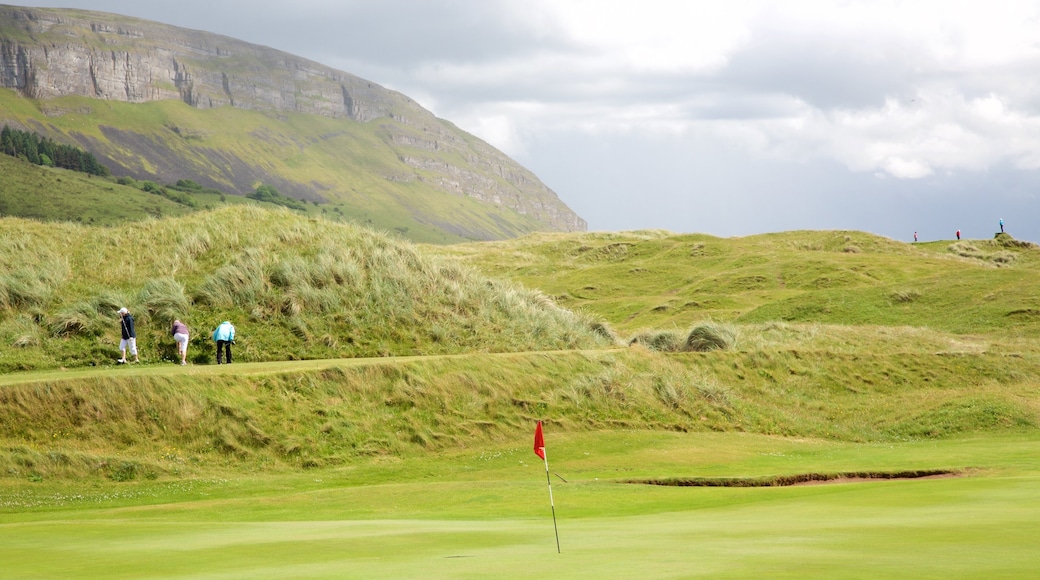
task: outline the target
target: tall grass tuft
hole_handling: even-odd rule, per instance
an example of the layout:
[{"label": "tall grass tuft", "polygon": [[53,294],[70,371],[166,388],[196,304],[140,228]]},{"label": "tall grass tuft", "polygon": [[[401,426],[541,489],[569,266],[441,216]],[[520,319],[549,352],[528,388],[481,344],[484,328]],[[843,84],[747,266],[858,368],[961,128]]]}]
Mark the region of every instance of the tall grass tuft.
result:
[{"label": "tall grass tuft", "polygon": [[688,333],[685,343],[685,350],[699,352],[705,352],[715,350],[727,350],[732,348],[736,345],[737,331],[733,326],[714,322],[706,322],[696,326]]},{"label": "tall grass tuft", "polygon": [[659,400],[668,407],[672,409],[679,409],[685,401],[686,397],[686,385],[681,381],[677,381],[670,377],[662,376],[654,376],[653,383],[653,388]]},{"label": "tall grass tuft", "polygon": [[186,296],[184,286],[171,277],[148,280],[138,295],[138,301],[144,308],[153,322],[161,326],[169,326],[175,318],[182,317],[189,310],[190,302]]},{"label": "tall grass tuft", "polygon": [[32,316],[23,314],[9,320],[0,327],[7,341],[12,347],[21,348],[39,347],[42,342],[42,334],[41,329]]},{"label": "tall grass tuft", "polygon": [[241,304],[255,303],[260,300],[267,286],[268,281],[264,273],[264,253],[256,248],[248,248],[238,255],[234,262],[218,268],[201,286],[195,295],[196,301],[213,306],[226,308]]},{"label": "tall grass tuft", "polygon": [[0,307],[15,310],[26,309],[43,305],[53,290],[45,281],[21,272],[0,275]]},{"label": "tall grass tuft", "polygon": [[599,320],[594,320],[586,316],[589,329],[596,335],[607,341],[609,344],[616,345],[623,344],[621,338],[607,322]]},{"label": "tall grass tuft", "polygon": [[666,352],[678,352],[683,350],[683,337],[676,331],[659,330],[657,331],[647,331],[639,333],[629,340],[629,345],[640,345],[653,351]]},{"label": "tall grass tuft", "polygon": [[49,326],[52,335],[58,337],[92,337],[101,336],[105,329],[105,324],[98,312],[97,303],[89,301],[80,301],[62,310],[50,321]]}]

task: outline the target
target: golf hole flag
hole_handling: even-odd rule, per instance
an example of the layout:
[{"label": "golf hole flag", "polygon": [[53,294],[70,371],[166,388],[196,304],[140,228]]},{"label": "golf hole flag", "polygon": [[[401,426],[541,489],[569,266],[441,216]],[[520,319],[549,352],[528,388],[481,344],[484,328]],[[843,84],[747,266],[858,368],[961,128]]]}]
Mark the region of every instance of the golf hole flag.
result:
[{"label": "golf hole flag", "polygon": [[554,503],[552,493],[551,481],[549,475],[549,471],[545,448],[542,426],[542,422],[538,421],[536,426],[534,438],[534,445],[533,449],[535,454],[541,458],[545,464],[546,476],[550,500],[550,504],[553,517],[554,530],[556,537],[556,541],[558,552],[560,552],[559,536],[556,524],[556,520]]},{"label": "golf hole flag", "polygon": [[534,437],[534,453],[542,459],[546,460],[544,439],[541,420],[537,424]]}]

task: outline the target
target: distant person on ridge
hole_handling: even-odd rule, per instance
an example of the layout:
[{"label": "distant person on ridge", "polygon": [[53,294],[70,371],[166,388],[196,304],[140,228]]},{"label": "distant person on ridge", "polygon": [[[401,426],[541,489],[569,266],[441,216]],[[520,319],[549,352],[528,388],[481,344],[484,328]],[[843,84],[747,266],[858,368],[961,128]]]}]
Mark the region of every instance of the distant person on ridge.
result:
[{"label": "distant person on ridge", "polygon": [[231,365],[232,359],[231,346],[235,339],[235,327],[228,321],[223,321],[213,332],[213,339],[216,343],[216,361],[218,365],[223,363],[226,353],[226,363]]},{"label": "distant person on ridge", "polygon": [[918,234],[915,230],[914,235],[914,242],[917,242],[918,240]]},{"label": "distant person on ridge", "polygon": [[134,320],[127,308],[124,307],[119,309],[118,313],[120,317],[121,337],[120,346],[121,358],[117,361],[120,365],[128,362],[126,356],[128,348],[134,359],[134,363],[139,362],[138,352],[136,344],[136,334]]},{"label": "distant person on ridge", "polygon": [[1003,233],[1004,233],[1004,223],[1002,218],[1000,218],[999,222],[1000,232]]},{"label": "distant person on ridge", "polygon": [[186,365],[186,352],[189,340],[189,331],[186,325],[178,319],[173,321],[171,333],[177,345],[178,353],[181,358],[180,365]]},{"label": "distant person on ridge", "polygon": [[961,231],[958,229],[956,232],[956,239],[959,240],[961,239]]}]

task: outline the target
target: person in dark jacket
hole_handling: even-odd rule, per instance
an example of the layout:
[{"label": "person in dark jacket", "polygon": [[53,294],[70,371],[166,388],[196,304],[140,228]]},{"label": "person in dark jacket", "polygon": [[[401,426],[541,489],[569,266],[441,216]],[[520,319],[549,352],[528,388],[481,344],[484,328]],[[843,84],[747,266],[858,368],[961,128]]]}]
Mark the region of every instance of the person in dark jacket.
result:
[{"label": "person in dark jacket", "polygon": [[134,359],[134,363],[139,362],[138,352],[136,342],[136,334],[133,317],[129,312],[127,308],[123,307],[118,311],[120,318],[121,336],[120,347],[121,357],[117,363],[124,364],[128,362],[126,356],[128,348]]}]

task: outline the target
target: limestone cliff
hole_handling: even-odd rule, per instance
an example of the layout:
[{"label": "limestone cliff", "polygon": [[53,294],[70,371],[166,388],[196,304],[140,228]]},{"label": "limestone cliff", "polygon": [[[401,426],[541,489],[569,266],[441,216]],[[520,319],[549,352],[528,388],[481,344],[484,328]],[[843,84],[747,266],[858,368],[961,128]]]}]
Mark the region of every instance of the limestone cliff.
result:
[{"label": "limestone cliff", "polygon": [[[136,103],[177,99],[196,109],[231,107],[274,115],[296,113],[348,120],[362,124],[379,124],[382,143],[394,152],[400,167],[381,176],[386,180],[412,183],[510,210],[544,225],[544,229],[566,231],[583,230],[587,225],[530,172],[489,145],[432,115],[408,97],[353,75],[276,50],[217,35],[117,15],[88,11],[26,8],[0,5],[0,87],[12,89],[25,97],[45,102],[67,96]],[[129,161],[95,141],[80,140],[116,171],[121,167],[134,176],[175,179],[188,176],[173,174],[167,152],[157,153],[134,145],[134,140],[108,126],[105,135],[122,149],[133,148],[142,159]],[[201,182],[232,183],[240,194],[258,180],[278,183],[300,198],[323,200],[334,194],[329,187],[297,178],[273,175],[264,180],[263,167],[253,167],[223,176],[194,176]],[[226,165],[250,164],[245,158]]]}]

